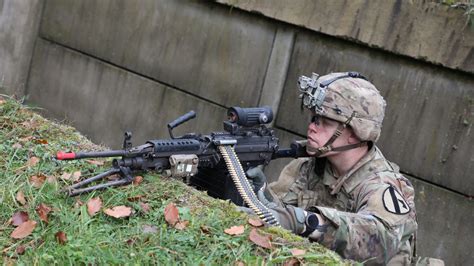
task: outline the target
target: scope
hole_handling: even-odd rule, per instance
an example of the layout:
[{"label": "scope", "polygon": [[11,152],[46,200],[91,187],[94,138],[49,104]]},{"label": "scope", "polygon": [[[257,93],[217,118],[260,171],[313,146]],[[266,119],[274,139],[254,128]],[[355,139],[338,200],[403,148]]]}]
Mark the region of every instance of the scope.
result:
[{"label": "scope", "polygon": [[252,127],[257,125],[261,125],[270,123],[273,119],[273,114],[272,110],[268,105],[263,107],[247,108],[236,107],[232,107],[228,109],[227,113],[229,122],[234,123],[240,126],[247,127]]}]

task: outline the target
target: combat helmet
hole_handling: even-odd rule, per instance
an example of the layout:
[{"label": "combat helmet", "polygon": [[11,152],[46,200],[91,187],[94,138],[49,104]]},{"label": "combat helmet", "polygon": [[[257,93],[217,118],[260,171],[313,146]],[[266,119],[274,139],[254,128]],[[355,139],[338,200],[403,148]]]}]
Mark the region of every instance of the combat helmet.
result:
[{"label": "combat helmet", "polygon": [[[324,149],[337,150],[330,145],[341,134],[345,127],[349,125],[353,130],[355,134],[363,143],[368,142],[375,142],[379,139],[386,105],[385,101],[376,87],[363,76],[356,72],[344,72],[342,73],[333,73],[323,76],[313,73],[311,77],[301,76],[298,80],[298,87],[301,93],[302,105],[320,115],[341,122],[341,125],[322,151],[324,153]],[[346,150],[354,147],[347,147],[339,150]]]}]

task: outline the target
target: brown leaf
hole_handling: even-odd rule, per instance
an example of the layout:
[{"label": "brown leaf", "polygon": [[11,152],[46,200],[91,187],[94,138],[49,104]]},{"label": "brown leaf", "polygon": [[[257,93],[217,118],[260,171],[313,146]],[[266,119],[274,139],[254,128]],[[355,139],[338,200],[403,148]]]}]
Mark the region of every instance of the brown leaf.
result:
[{"label": "brown leaf", "polygon": [[46,176],[39,174],[40,175],[35,175],[30,177],[30,180],[29,180],[33,187],[38,188],[40,188],[42,186],[46,179]]},{"label": "brown leaf", "polygon": [[17,149],[21,149],[23,147],[20,143],[16,143],[12,145],[12,148]]},{"label": "brown leaf", "polygon": [[249,218],[248,221],[249,224],[255,227],[259,227],[263,226],[263,222],[259,219],[257,219]]},{"label": "brown leaf", "polygon": [[284,262],[283,266],[294,266],[299,265],[301,264],[299,260],[295,258],[292,258]]},{"label": "brown leaf", "polygon": [[50,211],[51,213],[51,208],[45,204],[41,203],[36,209],[38,216],[39,214],[40,219],[46,223],[48,223],[48,215]]},{"label": "brown leaf", "polygon": [[241,261],[235,261],[234,264],[234,266],[245,266],[245,263]]},{"label": "brown leaf", "polygon": [[37,223],[34,221],[30,220],[23,223],[19,226],[11,233],[10,237],[14,238],[15,239],[21,239],[26,237],[30,235],[33,231]]},{"label": "brown leaf", "polygon": [[18,226],[25,222],[29,220],[29,216],[27,212],[23,211],[19,211],[15,213],[14,213],[12,217],[12,223],[14,226]]},{"label": "brown leaf", "polygon": [[95,215],[100,210],[102,206],[102,202],[100,198],[100,197],[90,199],[87,203],[87,209],[88,213],[91,217]]},{"label": "brown leaf", "polygon": [[72,176],[72,173],[70,173],[64,172],[61,176],[60,178],[64,180],[70,180]]},{"label": "brown leaf", "polygon": [[298,256],[303,255],[307,252],[305,250],[297,249],[295,248],[290,250],[292,255],[294,256]]},{"label": "brown leaf", "polygon": [[144,198],[144,195],[136,195],[138,196],[134,196],[127,198],[128,201],[133,202],[138,201],[143,198]]},{"label": "brown leaf", "polygon": [[143,225],[142,230],[143,228],[143,233],[149,233],[154,234],[152,233],[157,233],[157,227],[152,225]]},{"label": "brown leaf", "polygon": [[22,190],[19,190],[16,195],[16,199],[21,205],[25,205],[26,203],[25,195],[24,194]]},{"label": "brown leaf", "polygon": [[80,179],[81,175],[81,171],[77,171],[73,173],[71,179],[73,182],[76,182]]},{"label": "brown leaf", "polygon": [[32,156],[34,157],[29,158],[26,164],[26,166],[30,167],[34,167],[38,162],[39,164],[40,159],[38,157]]},{"label": "brown leaf", "polygon": [[19,138],[20,142],[24,142],[22,143],[28,142],[34,138],[33,136],[26,136],[28,137]]},{"label": "brown leaf", "polygon": [[16,253],[19,255],[23,255],[25,253],[26,249],[27,248],[23,245],[21,245],[16,248]]},{"label": "brown leaf", "polygon": [[246,228],[242,225],[238,225],[240,226],[233,226],[229,228],[224,230],[225,233],[229,235],[240,235],[244,233],[245,229]]},{"label": "brown leaf", "polygon": [[189,225],[189,221],[178,221],[180,222],[176,223],[174,227],[179,230],[183,230]]},{"label": "brown leaf", "polygon": [[0,97],[0,105],[2,105],[7,101],[3,99],[5,98]]},{"label": "brown leaf", "polygon": [[253,228],[250,233],[249,236],[249,240],[250,240],[257,245],[262,247],[264,248],[271,249],[272,247],[270,240],[270,236],[268,236],[260,235],[257,231],[257,229]]},{"label": "brown leaf", "polygon": [[110,216],[117,218],[121,218],[130,216],[132,211],[133,210],[129,207],[123,206],[116,206],[109,209],[105,209],[104,212],[105,213]]},{"label": "brown leaf", "polygon": [[141,176],[135,176],[133,180],[133,185],[140,185],[138,184],[142,183],[143,179],[143,177]]},{"label": "brown leaf", "polygon": [[143,209],[141,210],[145,213],[148,213],[150,211],[150,207],[148,203],[145,203],[141,202],[139,203],[141,208]]},{"label": "brown leaf", "polygon": [[164,213],[165,219],[168,224],[172,226],[174,226],[179,220],[179,212],[175,204],[171,202],[165,207]]},{"label": "brown leaf", "polygon": [[60,231],[56,233],[55,236],[56,239],[59,244],[63,245],[67,242],[67,238],[66,234],[62,231]]},{"label": "brown leaf", "polygon": [[93,160],[84,160],[88,163],[94,165],[100,166],[104,165],[104,162],[103,161]]},{"label": "brown leaf", "polygon": [[48,141],[45,139],[37,139],[36,138],[35,143],[40,144],[48,144]]},{"label": "brown leaf", "polygon": [[208,226],[202,225],[200,227],[202,233],[206,234],[210,234],[210,228]]}]

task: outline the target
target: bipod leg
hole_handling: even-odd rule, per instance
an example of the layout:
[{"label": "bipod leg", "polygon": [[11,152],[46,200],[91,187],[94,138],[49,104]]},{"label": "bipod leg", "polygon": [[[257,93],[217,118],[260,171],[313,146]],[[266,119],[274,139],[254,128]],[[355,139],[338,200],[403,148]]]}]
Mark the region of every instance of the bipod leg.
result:
[{"label": "bipod leg", "polygon": [[[128,184],[133,181],[133,177],[131,174],[131,170],[127,167],[122,167],[118,168],[113,168],[108,171],[82,181],[78,183],[68,187],[63,190],[67,192],[68,196],[74,196],[96,190],[103,189],[114,186],[119,186]],[[114,174],[119,173],[122,178],[118,180],[110,181],[106,183],[84,188],[80,188],[90,183]]]}]

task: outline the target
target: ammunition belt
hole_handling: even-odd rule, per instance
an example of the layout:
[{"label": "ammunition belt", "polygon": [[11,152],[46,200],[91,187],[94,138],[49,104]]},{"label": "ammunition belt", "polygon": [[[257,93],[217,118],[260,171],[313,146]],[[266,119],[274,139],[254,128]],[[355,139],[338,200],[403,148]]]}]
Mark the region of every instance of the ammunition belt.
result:
[{"label": "ammunition belt", "polygon": [[229,145],[219,145],[219,150],[223,157],[226,164],[231,177],[239,193],[243,199],[246,204],[258,215],[260,219],[269,224],[275,226],[279,226],[279,222],[277,220],[267,207],[261,202],[259,200],[255,194],[246,176],[239,160],[234,150],[233,146]]}]

